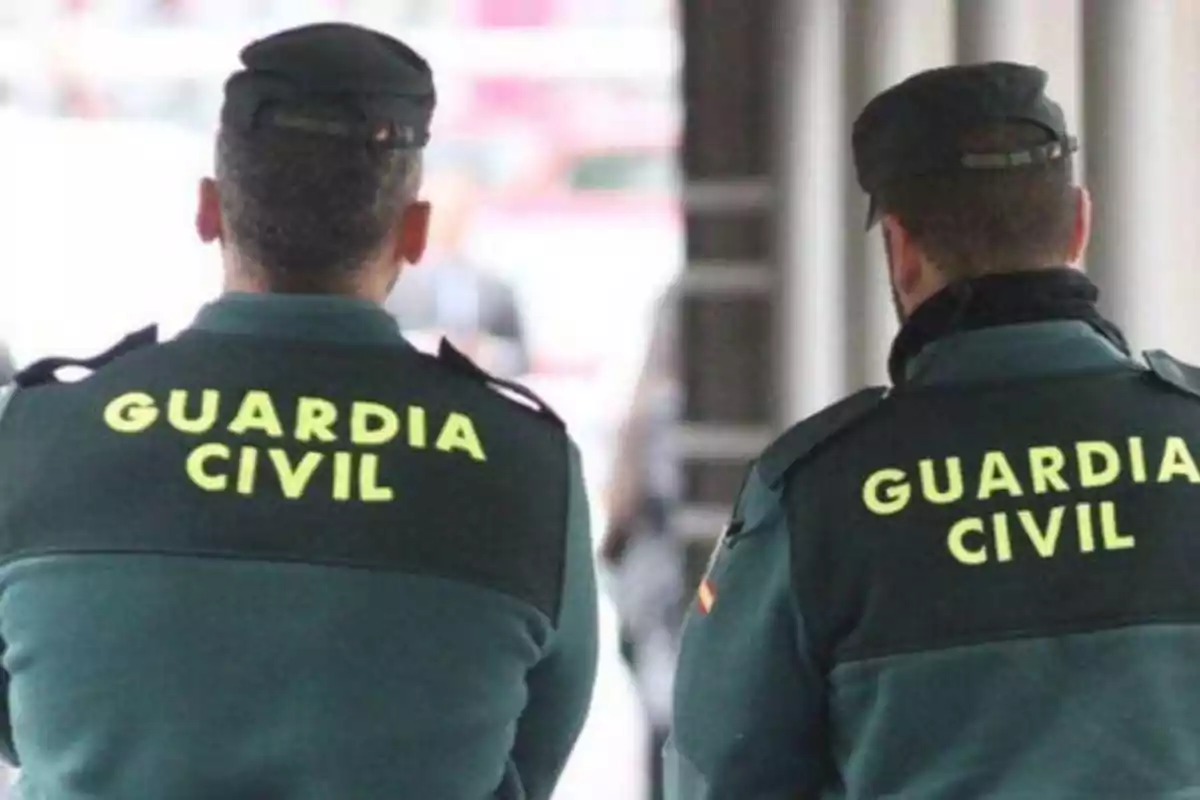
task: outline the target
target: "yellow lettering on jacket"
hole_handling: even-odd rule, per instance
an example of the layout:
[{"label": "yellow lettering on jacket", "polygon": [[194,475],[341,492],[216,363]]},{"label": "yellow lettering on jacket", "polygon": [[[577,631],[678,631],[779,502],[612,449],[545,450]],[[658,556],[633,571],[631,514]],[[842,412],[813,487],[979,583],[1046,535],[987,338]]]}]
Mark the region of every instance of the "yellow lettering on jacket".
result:
[{"label": "yellow lettering on jacket", "polygon": [[389,480],[389,463],[410,453],[427,453],[424,457],[461,458],[471,465],[487,462],[487,449],[478,424],[471,415],[455,410],[436,410],[419,405],[396,407],[364,398],[342,403],[313,395],[287,399],[258,388],[239,393],[210,389],[174,389],[158,395],[142,391],[125,392],[109,401],[101,414],[106,427],[117,433],[136,436],[157,430],[197,440],[182,463],[182,474],[201,491],[253,497],[268,494],[290,500],[321,496],[336,502],[385,503],[394,501],[398,492]]},{"label": "yellow lettering on jacket", "polygon": [[1195,458],[1199,443],[1179,434],[1155,439],[1139,435],[1112,441],[1088,440],[916,458],[907,463],[893,463],[867,472],[861,483],[860,497],[864,509],[872,515],[891,519],[924,506],[929,519],[946,519],[947,509],[963,508],[962,516],[952,515],[945,531],[944,552],[953,562],[969,568],[1067,556],[1090,556],[1136,549],[1137,535],[1123,526],[1116,492],[1121,486],[1141,485],[1200,484],[1200,465]]}]

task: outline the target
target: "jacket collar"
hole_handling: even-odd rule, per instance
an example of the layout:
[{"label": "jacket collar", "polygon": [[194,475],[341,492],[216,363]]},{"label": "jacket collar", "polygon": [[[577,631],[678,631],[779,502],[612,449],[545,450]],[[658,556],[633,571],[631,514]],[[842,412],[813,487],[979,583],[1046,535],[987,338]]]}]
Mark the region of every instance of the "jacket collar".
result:
[{"label": "jacket collar", "polygon": [[229,293],[202,308],[190,329],[216,333],[356,344],[406,344],[393,317],[378,305],[359,299],[328,295],[286,295]]},{"label": "jacket collar", "polygon": [[999,326],[953,334],[925,345],[905,366],[909,385],[922,385],[1041,377],[1051,375],[1135,366],[1137,362],[1098,332],[1088,322],[1067,320]]}]

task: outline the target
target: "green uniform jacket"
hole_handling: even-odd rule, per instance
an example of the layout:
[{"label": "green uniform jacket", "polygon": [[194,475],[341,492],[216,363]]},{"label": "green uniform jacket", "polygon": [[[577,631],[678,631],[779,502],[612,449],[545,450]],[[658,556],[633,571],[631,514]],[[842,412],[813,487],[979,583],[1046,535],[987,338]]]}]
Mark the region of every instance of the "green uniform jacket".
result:
[{"label": "green uniform jacket", "polygon": [[1174,385],[1188,367],[1147,371],[1080,322],[1050,322],[965,332],[928,346],[910,366],[915,387],[893,397],[862,395],[825,413],[864,417],[841,425],[840,433],[790,472],[780,468],[778,444],[753,466],[685,631],[677,678],[672,740],[666,750],[666,796],[672,800],[901,800],[1083,800],[1088,797],[1139,800],[1200,797],[1200,586],[1193,573],[1200,546],[1194,525],[1200,510],[1200,405],[1195,391]]},{"label": "green uniform jacket", "polygon": [[5,754],[21,767],[24,800],[315,800],[549,798],[587,715],[597,663],[596,594],[587,505],[577,450],[556,418],[502,396],[465,362],[422,355],[405,342],[384,310],[343,298],[230,296],[208,306],[178,339],[125,354],[80,382],[17,390],[0,422],[0,632],[3,642]]}]

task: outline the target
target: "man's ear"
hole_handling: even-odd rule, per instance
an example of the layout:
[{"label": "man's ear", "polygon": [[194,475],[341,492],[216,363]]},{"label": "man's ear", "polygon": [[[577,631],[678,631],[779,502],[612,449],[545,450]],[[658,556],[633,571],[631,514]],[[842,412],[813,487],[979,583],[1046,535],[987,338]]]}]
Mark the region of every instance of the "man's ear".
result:
[{"label": "man's ear", "polygon": [[198,189],[198,203],[195,221],[195,225],[198,236],[203,243],[208,244],[223,240],[224,234],[220,206],[220,198],[216,183],[212,178],[203,178],[200,183]]},{"label": "man's ear", "polygon": [[915,292],[921,287],[923,264],[921,256],[910,234],[894,215],[885,215],[880,222],[893,285],[901,295],[906,296]]},{"label": "man's ear", "polygon": [[1093,212],[1091,196],[1088,190],[1083,187],[1075,187],[1075,215],[1070,246],[1067,256],[1067,264],[1072,265],[1077,265],[1083,260],[1090,238]]},{"label": "man's ear", "polygon": [[415,201],[408,204],[398,219],[393,257],[395,263],[412,265],[418,263],[423,257],[428,245],[430,223],[432,211],[430,203],[424,201]]}]

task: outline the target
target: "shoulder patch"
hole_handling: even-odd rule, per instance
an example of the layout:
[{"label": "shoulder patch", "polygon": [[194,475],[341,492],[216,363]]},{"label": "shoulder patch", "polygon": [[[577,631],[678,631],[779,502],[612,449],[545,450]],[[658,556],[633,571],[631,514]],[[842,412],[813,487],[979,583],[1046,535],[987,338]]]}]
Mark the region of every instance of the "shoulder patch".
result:
[{"label": "shoulder patch", "polygon": [[157,326],[149,326],[126,336],[116,344],[104,352],[90,358],[82,359],[63,357],[51,357],[40,360],[17,373],[13,380],[17,387],[25,388],[54,383],[58,383],[57,371],[66,367],[79,367],[94,371],[137,349],[156,344],[158,340]]},{"label": "shoulder patch", "polygon": [[528,388],[516,382],[500,378],[487,372],[443,338],[440,343],[436,359],[441,364],[459,373],[472,378],[496,390],[498,394],[548,420],[560,428],[565,428],[565,423],[546,402]]},{"label": "shoulder patch", "polygon": [[1144,357],[1149,367],[1149,374],[1153,377],[1174,389],[1200,399],[1200,368],[1181,362],[1162,350],[1144,352]]},{"label": "shoulder patch", "polygon": [[872,387],[860,391],[804,420],[787,431],[768,448],[758,462],[759,475],[767,486],[774,487],[786,476],[789,471],[803,462],[817,451],[819,447],[863,420],[872,412],[880,406],[888,394],[888,390],[881,387]]}]

